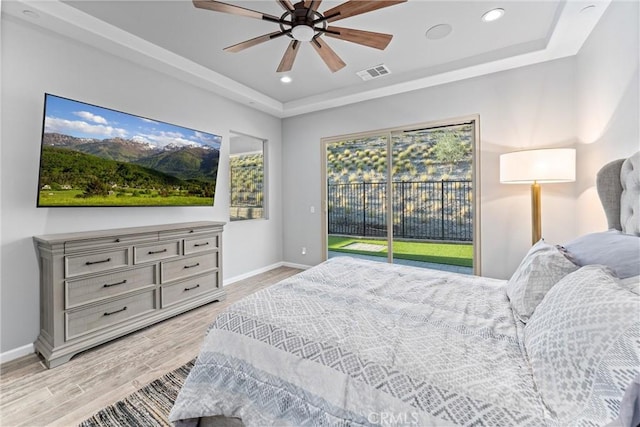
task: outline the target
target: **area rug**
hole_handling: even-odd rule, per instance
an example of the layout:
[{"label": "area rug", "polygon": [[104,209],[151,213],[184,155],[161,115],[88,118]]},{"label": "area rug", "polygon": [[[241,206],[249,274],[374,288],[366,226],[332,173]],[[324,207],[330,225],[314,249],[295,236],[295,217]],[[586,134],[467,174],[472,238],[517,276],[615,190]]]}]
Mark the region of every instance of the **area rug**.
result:
[{"label": "area rug", "polygon": [[193,365],[194,359],[179,368],[159,378],[122,400],[101,410],[90,418],[81,423],[80,427],[126,427],[137,426],[144,427],[169,426],[173,425],[168,421],[169,413],[181,388]]}]

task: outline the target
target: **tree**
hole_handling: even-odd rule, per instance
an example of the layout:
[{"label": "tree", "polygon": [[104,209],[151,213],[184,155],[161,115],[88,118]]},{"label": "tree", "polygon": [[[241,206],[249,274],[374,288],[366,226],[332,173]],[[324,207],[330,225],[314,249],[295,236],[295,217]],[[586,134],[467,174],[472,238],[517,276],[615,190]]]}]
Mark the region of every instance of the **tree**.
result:
[{"label": "tree", "polygon": [[109,192],[109,188],[107,184],[101,181],[97,178],[93,177],[87,185],[83,194],[84,197],[101,196],[107,196]]},{"label": "tree", "polygon": [[439,137],[432,151],[437,161],[445,164],[449,164],[450,168],[449,173],[451,173],[455,164],[465,159],[468,155],[469,147],[458,135],[451,132],[443,132]]}]

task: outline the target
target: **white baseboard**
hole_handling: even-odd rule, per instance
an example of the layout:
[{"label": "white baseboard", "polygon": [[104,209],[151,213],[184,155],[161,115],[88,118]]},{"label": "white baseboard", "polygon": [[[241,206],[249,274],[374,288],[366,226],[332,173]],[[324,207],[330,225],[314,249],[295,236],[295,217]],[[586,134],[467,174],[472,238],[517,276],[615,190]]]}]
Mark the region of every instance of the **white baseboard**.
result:
[{"label": "white baseboard", "polygon": [[33,344],[29,344],[6,352],[0,353],[0,364],[2,364],[19,358],[33,353],[35,352],[34,346]]},{"label": "white baseboard", "polygon": [[284,266],[284,262],[280,262],[258,269],[236,276],[223,280],[223,287],[245,279],[249,278],[258,274],[264,273],[273,269]]},{"label": "white baseboard", "polygon": [[302,264],[298,264],[294,263],[285,262],[284,261],[283,266],[291,268],[295,268],[299,269],[306,270],[312,267],[312,266]]},{"label": "white baseboard", "polygon": [[230,285],[234,283],[271,270],[281,267],[287,267],[301,269],[305,270],[312,267],[307,265],[299,264],[284,262],[279,262],[246,273],[223,280],[223,286]]}]

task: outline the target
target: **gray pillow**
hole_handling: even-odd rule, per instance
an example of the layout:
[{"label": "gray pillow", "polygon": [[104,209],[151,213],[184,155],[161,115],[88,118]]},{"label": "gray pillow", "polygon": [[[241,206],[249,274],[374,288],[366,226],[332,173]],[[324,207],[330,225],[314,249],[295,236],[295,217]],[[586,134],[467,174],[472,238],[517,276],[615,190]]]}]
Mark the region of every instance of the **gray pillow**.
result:
[{"label": "gray pillow", "polygon": [[531,248],[507,283],[506,288],[507,295],[510,301],[514,315],[521,321],[526,323],[551,287],[566,275],[578,269],[576,265],[567,259],[557,247],[540,240]]},{"label": "gray pillow", "polygon": [[621,402],[619,416],[618,418],[605,427],[635,427],[640,426],[640,374],[638,374],[627,388]]},{"label": "gray pillow", "polygon": [[605,425],[618,417],[625,389],[640,369],[640,316],[640,296],[621,288],[617,280],[605,266],[590,265],[566,276],[551,289],[539,305],[524,329],[524,343],[531,367],[534,380],[545,404],[554,420],[553,425],[566,426],[588,425],[599,426]]},{"label": "gray pillow", "polygon": [[640,275],[640,236],[625,234],[617,230],[613,229],[605,232],[588,234],[577,238],[563,245],[568,257],[577,265],[582,266],[595,264],[604,265],[610,268],[617,277],[622,279]]}]

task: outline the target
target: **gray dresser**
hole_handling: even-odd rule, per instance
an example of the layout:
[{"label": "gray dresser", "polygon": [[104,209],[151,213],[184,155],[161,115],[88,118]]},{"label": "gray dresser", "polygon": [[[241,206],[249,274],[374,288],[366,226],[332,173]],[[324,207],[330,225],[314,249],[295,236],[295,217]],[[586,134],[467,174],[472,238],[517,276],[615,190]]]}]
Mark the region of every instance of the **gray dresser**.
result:
[{"label": "gray dresser", "polygon": [[40,271],[40,333],[35,343],[35,350],[42,355],[47,366],[51,368],[67,362],[73,355],[110,340],[207,303],[226,298],[222,288],[221,257],[223,223],[204,221],[174,224],[39,236],[34,237]]}]

